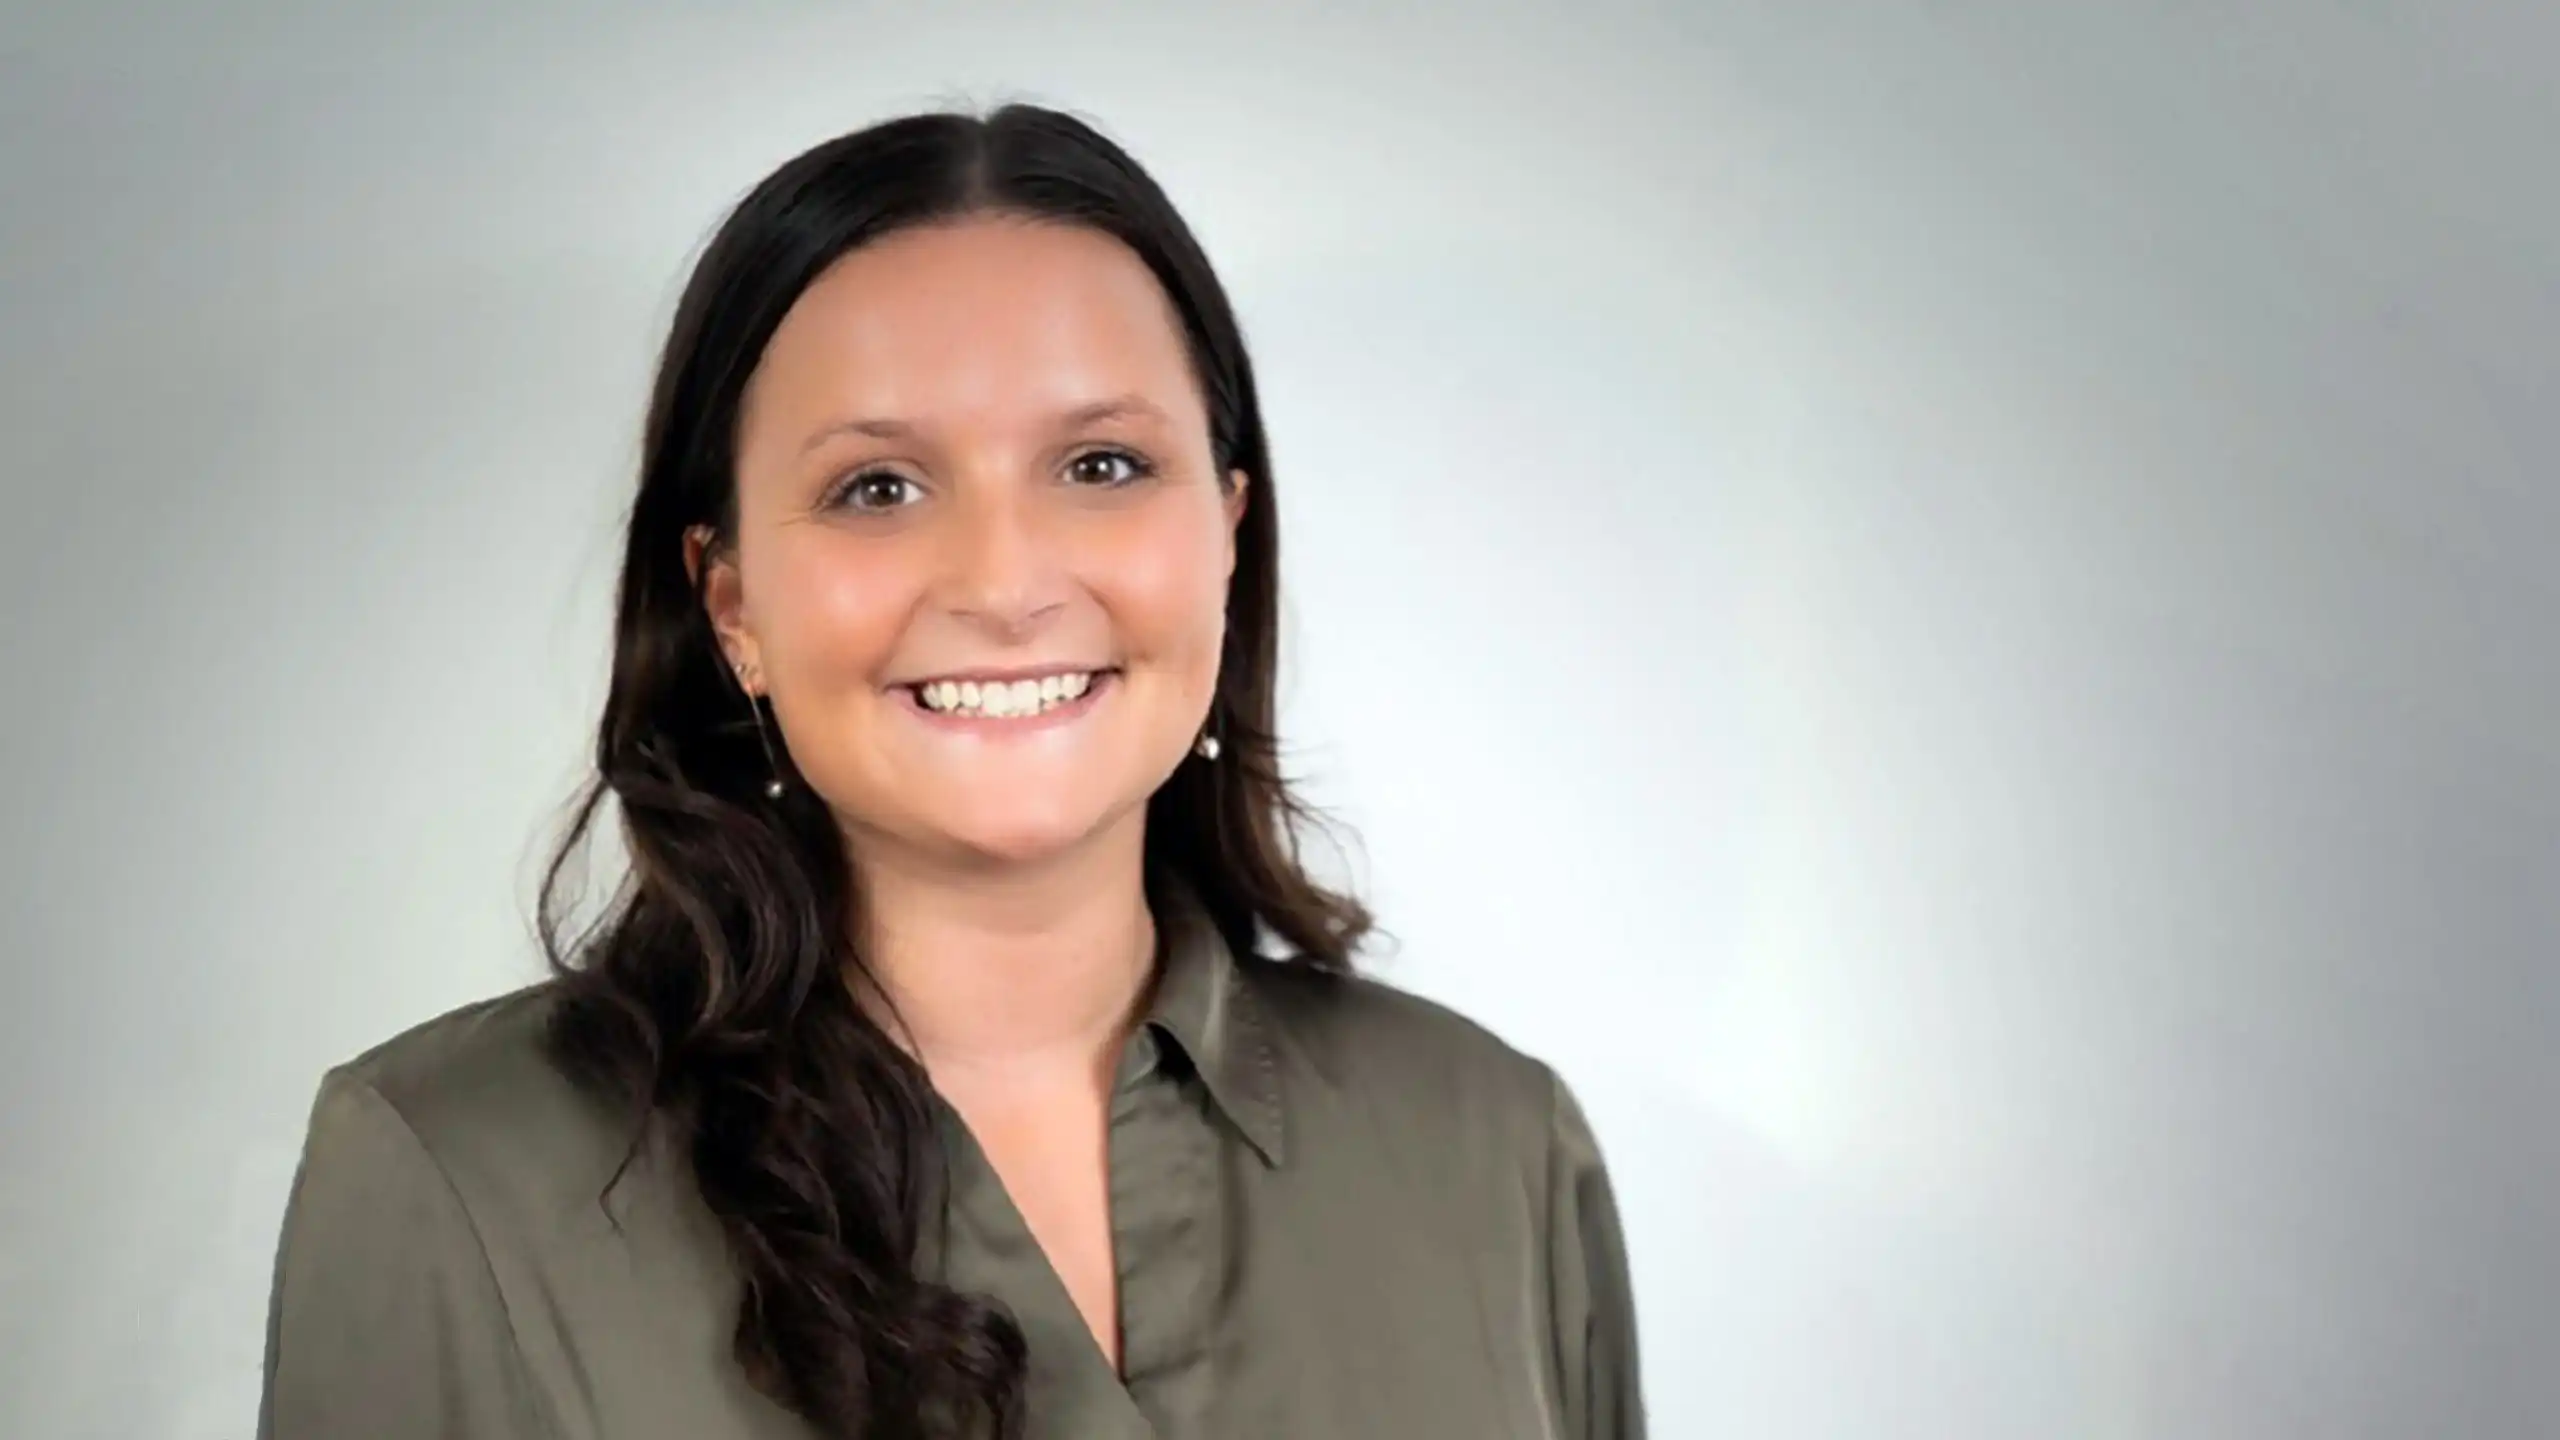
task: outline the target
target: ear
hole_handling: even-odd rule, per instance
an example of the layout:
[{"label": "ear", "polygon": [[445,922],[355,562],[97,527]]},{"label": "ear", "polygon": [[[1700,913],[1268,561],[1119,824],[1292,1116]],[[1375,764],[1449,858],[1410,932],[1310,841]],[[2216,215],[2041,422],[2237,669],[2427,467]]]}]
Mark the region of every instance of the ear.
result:
[{"label": "ear", "polygon": [[742,685],[757,678],[761,670],[759,649],[745,619],[742,588],[733,545],[722,544],[711,526],[699,525],[688,528],[684,537],[684,563],[732,673],[743,675]]},{"label": "ear", "polygon": [[1244,470],[1236,467],[1229,472],[1229,481],[1222,501],[1227,529],[1228,549],[1228,570],[1232,572],[1235,554],[1235,536],[1249,504],[1250,475]]},{"label": "ear", "polygon": [[1239,524],[1246,510],[1250,485],[1250,474],[1241,468],[1230,469],[1223,503],[1230,532]]}]

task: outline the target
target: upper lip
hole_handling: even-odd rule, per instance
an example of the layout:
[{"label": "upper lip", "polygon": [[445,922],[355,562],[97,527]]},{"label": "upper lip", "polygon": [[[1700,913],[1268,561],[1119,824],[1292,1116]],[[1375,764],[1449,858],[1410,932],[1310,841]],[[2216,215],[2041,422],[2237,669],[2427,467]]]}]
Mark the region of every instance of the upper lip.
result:
[{"label": "upper lip", "polygon": [[1053,676],[1061,677],[1078,674],[1098,674],[1113,668],[1105,665],[1052,664],[1006,668],[989,668],[937,673],[895,683],[908,687],[940,683],[973,683],[982,685],[1044,680]]}]

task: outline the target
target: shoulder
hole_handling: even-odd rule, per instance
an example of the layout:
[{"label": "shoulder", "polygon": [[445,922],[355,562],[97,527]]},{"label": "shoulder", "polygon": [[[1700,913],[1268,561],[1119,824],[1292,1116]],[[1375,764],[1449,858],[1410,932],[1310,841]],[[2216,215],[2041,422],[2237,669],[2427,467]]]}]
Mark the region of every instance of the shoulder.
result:
[{"label": "shoulder", "polygon": [[575,1083],[551,1056],[547,1036],[559,993],[548,980],[445,1012],[410,1027],[329,1069],[321,1080],[319,1108],[358,1106],[406,1133],[468,1203],[502,1190],[518,1195],[554,1182],[563,1190],[604,1184],[629,1146],[628,1119]]},{"label": "shoulder", "polygon": [[1551,1066],[1458,1010],[1372,975],[1325,972],[1297,962],[1252,958],[1242,962],[1249,992],[1267,1017],[1285,1063],[1307,1075],[1311,1086],[1376,1114],[1454,1134],[1475,1135],[1523,1158],[1544,1155],[1559,1107],[1571,1104]]},{"label": "shoulder", "polygon": [[329,1069],[324,1084],[371,1091],[425,1138],[483,1125],[568,1082],[548,1058],[546,1036],[558,993],[548,981],[453,1009],[413,1025]]}]

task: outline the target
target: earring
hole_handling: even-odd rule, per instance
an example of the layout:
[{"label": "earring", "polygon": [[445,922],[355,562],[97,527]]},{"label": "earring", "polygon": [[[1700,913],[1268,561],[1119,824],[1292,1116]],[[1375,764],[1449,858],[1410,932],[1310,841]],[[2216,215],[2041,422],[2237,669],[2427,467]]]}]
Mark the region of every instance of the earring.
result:
[{"label": "earring", "polygon": [[763,789],[767,798],[778,800],[783,796],[786,787],[781,777],[781,768],[764,719],[764,704],[751,686],[746,672],[742,667],[736,674],[740,687],[746,698],[757,733],[760,747],[768,764],[769,778]]},{"label": "earring", "polygon": [[1214,762],[1220,755],[1222,748],[1221,740],[1214,732],[1214,720],[1211,725],[1205,727],[1194,748],[1194,753],[1206,761]]}]

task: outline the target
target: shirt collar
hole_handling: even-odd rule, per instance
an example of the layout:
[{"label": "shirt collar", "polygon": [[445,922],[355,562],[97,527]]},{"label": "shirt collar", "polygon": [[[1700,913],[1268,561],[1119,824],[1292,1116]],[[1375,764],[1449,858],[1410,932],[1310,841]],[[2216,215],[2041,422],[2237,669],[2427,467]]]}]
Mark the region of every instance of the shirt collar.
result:
[{"label": "shirt collar", "polygon": [[1192,887],[1178,879],[1169,879],[1154,890],[1161,965],[1148,1015],[1148,1027],[1172,1041],[1202,1080],[1214,1104],[1268,1165],[1279,1166],[1284,1154],[1285,1127],[1277,1057],[1268,1017],[1261,1012],[1243,965]]}]

